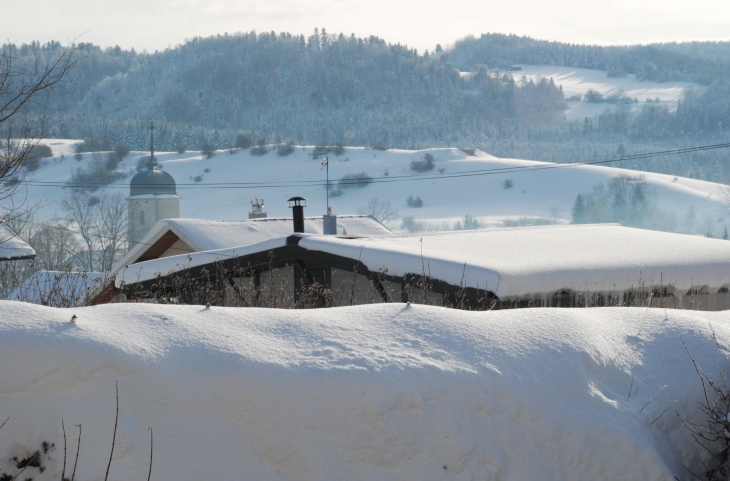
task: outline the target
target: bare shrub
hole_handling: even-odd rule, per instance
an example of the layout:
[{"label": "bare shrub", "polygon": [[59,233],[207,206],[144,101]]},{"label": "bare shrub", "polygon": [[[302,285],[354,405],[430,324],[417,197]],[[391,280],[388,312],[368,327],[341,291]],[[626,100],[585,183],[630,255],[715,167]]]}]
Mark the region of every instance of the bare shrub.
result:
[{"label": "bare shrub", "polygon": [[201,153],[207,158],[211,158],[216,155],[215,154],[216,148],[212,143],[205,141],[201,146]]},{"label": "bare shrub", "polygon": [[266,140],[262,138],[257,141],[257,145],[251,148],[250,152],[252,156],[263,156],[267,154],[268,153],[268,149],[265,144]]},{"label": "bare shrub", "polygon": [[357,188],[363,188],[374,181],[369,175],[364,172],[354,174],[347,174],[340,179],[337,184],[340,189]]},{"label": "bare shrub", "polygon": [[700,412],[701,420],[697,422],[690,421],[687,417],[683,417],[675,408],[676,413],[683,424],[689,431],[693,439],[702,449],[699,462],[703,467],[703,472],[698,474],[690,471],[698,480],[701,476],[710,481],[726,480],[730,474],[730,391],[726,378],[718,361],[718,378],[714,379],[702,370],[690,353],[684,341],[682,341],[686,351],[697,373],[702,385],[703,400],[698,403],[697,408]]},{"label": "bare shrub", "polygon": [[253,143],[251,137],[247,134],[239,134],[237,137],[235,144],[235,147],[239,149],[247,149],[251,147]]},{"label": "bare shrub", "polygon": [[82,238],[85,248],[83,252],[78,253],[74,260],[86,270],[91,271],[102,271],[109,270],[114,263],[121,258],[126,241],[127,211],[126,199],[122,193],[109,194],[102,192],[92,196],[84,192],[73,192],[71,196],[67,197],[62,204],[68,223],[74,226],[78,234]]},{"label": "bare shrub", "polygon": [[112,150],[112,146],[111,141],[107,138],[103,138],[96,136],[90,136],[84,138],[83,142],[75,145],[75,149],[76,153],[109,151]]},{"label": "bare shrub", "polygon": [[387,227],[391,226],[395,221],[398,215],[398,210],[391,205],[390,201],[383,201],[374,197],[370,199],[367,205],[358,208],[358,212],[362,215],[370,215]]},{"label": "bare shrub", "polygon": [[521,217],[519,218],[505,219],[501,220],[504,227],[516,227],[533,226],[554,225],[556,220],[550,218],[542,217]]},{"label": "bare shrub", "polygon": [[75,272],[69,265],[64,271],[39,271],[24,282],[14,293],[13,300],[51,307],[68,308],[84,304],[90,300],[88,296],[95,284],[103,282],[103,278],[91,276],[85,271]]},{"label": "bare shrub", "polygon": [[411,233],[424,232],[424,223],[415,219],[414,216],[406,216],[401,221],[401,228],[407,230]]},{"label": "bare shrub", "polygon": [[157,163],[156,159],[149,155],[147,156],[143,156],[138,159],[136,166],[136,170],[138,171],[155,168],[159,167]]},{"label": "bare shrub", "polygon": [[470,230],[483,228],[484,224],[478,219],[468,214],[467,214],[462,221],[457,221],[454,227],[455,230]]},{"label": "bare shrub", "polygon": [[119,161],[121,161],[130,153],[130,149],[127,145],[121,144],[117,144],[113,149],[115,154]]},{"label": "bare shrub", "polygon": [[623,78],[627,77],[627,73],[625,71],[620,68],[611,68],[607,70],[607,77],[612,78]]},{"label": "bare shrub", "polygon": [[430,171],[434,169],[434,156],[430,153],[425,153],[424,158],[418,161],[412,161],[410,165],[411,169],[417,172],[422,173]]},{"label": "bare shrub", "polygon": [[285,143],[281,143],[277,145],[277,154],[280,156],[285,156],[289,155],[294,152],[294,145],[293,141],[288,141]]},{"label": "bare shrub", "polygon": [[111,171],[113,171],[117,169],[119,165],[120,160],[117,154],[115,153],[110,152],[107,156],[106,163],[105,161],[105,166],[106,170]]},{"label": "bare shrub", "polygon": [[67,184],[72,190],[91,191],[95,191],[105,186],[125,177],[125,173],[107,169],[107,163],[100,154],[94,153],[91,160],[86,168],[81,167],[76,170]]},{"label": "bare shrub", "polygon": [[406,202],[409,207],[418,208],[422,207],[424,203],[420,196],[413,197],[413,195],[409,195],[409,196],[406,200]]},{"label": "bare shrub", "polygon": [[76,237],[65,224],[60,223],[41,226],[33,231],[27,241],[36,252],[36,257],[34,260],[34,267],[38,269],[50,271],[65,267],[68,262],[79,250],[79,243]]},{"label": "bare shrub", "polygon": [[40,163],[41,159],[45,158],[52,157],[52,151],[50,147],[46,145],[38,144],[31,149],[29,154],[25,160],[24,159],[23,165],[27,170],[31,172],[36,170],[40,167]]},{"label": "bare shrub", "polygon": [[601,103],[605,102],[605,100],[602,94],[598,92],[591,89],[589,89],[585,95],[584,98],[585,102],[592,103]]},{"label": "bare shrub", "polygon": [[333,307],[334,303],[333,295],[331,289],[314,281],[314,284],[302,286],[299,290],[297,299],[295,304],[295,308],[300,309],[307,309]]}]

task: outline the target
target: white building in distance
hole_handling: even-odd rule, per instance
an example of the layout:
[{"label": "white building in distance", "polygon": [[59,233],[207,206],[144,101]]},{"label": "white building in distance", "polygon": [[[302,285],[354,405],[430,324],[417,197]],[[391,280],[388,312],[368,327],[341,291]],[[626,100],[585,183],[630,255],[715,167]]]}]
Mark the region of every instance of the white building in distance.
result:
[{"label": "white building in distance", "polygon": [[138,172],[132,179],[130,183],[130,195],[128,199],[128,249],[132,249],[151,229],[161,219],[180,218],[179,197],[176,192],[176,185],[172,176],[158,168],[154,155],[155,150],[154,143],[154,124],[151,125],[150,157],[147,164],[147,168]]}]

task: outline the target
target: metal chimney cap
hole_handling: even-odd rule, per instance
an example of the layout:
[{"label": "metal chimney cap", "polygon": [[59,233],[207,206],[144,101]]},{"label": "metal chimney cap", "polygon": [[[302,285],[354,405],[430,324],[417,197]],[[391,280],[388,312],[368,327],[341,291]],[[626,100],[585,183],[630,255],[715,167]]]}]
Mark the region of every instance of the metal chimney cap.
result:
[{"label": "metal chimney cap", "polygon": [[306,198],[300,196],[296,196],[289,199],[288,200],[290,209],[292,207],[300,206],[305,207],[306,207]]}]

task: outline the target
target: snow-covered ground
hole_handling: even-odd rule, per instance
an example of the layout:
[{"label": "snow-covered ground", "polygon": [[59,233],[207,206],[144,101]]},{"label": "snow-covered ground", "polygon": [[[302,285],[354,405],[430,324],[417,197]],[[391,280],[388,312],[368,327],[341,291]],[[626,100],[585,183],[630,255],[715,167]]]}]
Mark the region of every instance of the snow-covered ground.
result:
[{"label": "snow-covered ground", "polygon": [[133,304],[57,309],[0,300],[0,418],[11,417],[0,433],[0,459],[6,469],[10,458],[38,449],[44,440],[55,444],[42,475],[34,468],[24,473],[38,481],[60,478],[63,452],[62,419],[69,439],[69,474],[76,448],[77,423],[84,425],[76,480],[102,479],[109,457],[115,413],[114,382],[119,382],[119,423],[109,480],[146,479],[149,460],[149,427],[154,428],[153,480],[223,479],[289,480],[588,479],[664,480],[688,476],[681,464],[697,469],[697,448],[671,407],[690,418],[702,399],[701,384],[681,342],[708,373],[716,372],[718,359],[726,373],[730,332],[727,314],[623,308],[585,309],[536,309],[469,313],[419,305],[390,304],[318,310],[275,310]]},{"label": "snow-covered ground", "polygon": [[[678,102],[687,89],[704,89],[699,84],[681,81],[656,82],[648,81],[637,81],[634,74],[629,74],[625,77],[615,78],[608,77],[606,71],[598,70],[555,66],[533,65],[526,65],[520,64],[521,71],[509,72],[518,83],[523,75],[529,80],[538,81],[542,78],[548,79],[552,78],[556,86],[562,86],[566,98],[577,96],[583,97],[589,90],[596,91],[606,97],[616,94],[626,96],[632,99],[638,99],[638,103],[629,105],[633,108],[641,107],[647,100],[652,101],[659,99],[658,104],[667,106],[671,110],[676,109]],[[576,101],[571,101],[565,115],[568,120],[580,120],[587,116],[595,116],[616,106],[609,103],[594,104]]]},{"label": "snow-covered ground", "polygon": [[[392,150],[382,151],[352,146],[341,157],[330,153],[330,178],[333,183],[344,176],[364,172],[376,181],[363,187],[344,189],[341,196],[329,200],[335,214],[354,214],[374,197],[389,203],[398,210],[398,218],[410,216],[431,222],[432,226],[453,228],[453,224],[468,214],[483,220],[487,226],[500,225],[503,219],[527,216],[570,220],[572,206],[577,194],[590,191],[595,184],[605,182],[621,174],[642,175],[656,192],[659,208],[676,214],[680,222],[693,210],[696,225],[693,233],[705,234],[709,229],[717,236],[722,236],[726,223],[726,205],[720,184],[660,174],[639,172],[600,166],[565,166],[543,170],[530,169],[554,164],[524,160],[496,158],[478,150],[473,157],[457,149],[446,148],[423,151]],[[252,156],[249,151],[239,151],[232,155],[223,150],[207,160],[198,152],[177,153],[165,152],[156,154],[165,170],[175,178],[180,196],[181,217],[226,220],[246,219],[250,208],[249,200],[254,197],[264,198],[269,217],[291,216],[286,200],[298,194],[309,199],[304,215],[313,216],[325,214],[325,173],[318,164],[304,161],[311,160],[312,147],[297,147],[292,155],[281,157],[272,151],[262,157]],[[80,162],[70,155],[45,159],[39,169],[31,175],[33,181],[59,183],[51,186],[30,185],[27,190],[28,202],[44,204],[35,217],[39,221],[62,215],[61,200],[70,193],[63,185],[77,168],[87,166],[93,154],[85,154]],[[138,159],[145,152],[134,152],[123,161],[120,168],[127,170],[129,176],[113,185],[116,190],[128,196],[128,184]],[[427,152],[435,158],[435,169],[421,175],[410,168],[411,162],[421,160]],[[423,208],[409,207],[405,201],[410,195],[423,199]],[[503,187],[506,180],[512,180],[512,188]],[[224,186],[220,183],[239,183],[247,185]],[[277,187],[271,183],[285,183],[286,187]]]}]

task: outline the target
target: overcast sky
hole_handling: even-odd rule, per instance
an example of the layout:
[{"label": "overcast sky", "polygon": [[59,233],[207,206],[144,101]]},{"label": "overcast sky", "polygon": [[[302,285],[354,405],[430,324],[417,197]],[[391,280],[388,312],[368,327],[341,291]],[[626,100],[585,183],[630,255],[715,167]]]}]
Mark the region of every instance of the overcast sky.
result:
[{"label": "overcast sky", "polygon": [[310,34],[315,27],[324,28],[330,33],[354,33],[358,36],[378,35],[390,42],[406,44],[419,50],[432,50],[437,43],[446,46],[465,36],[489,32],[512,33],[543,39],[610,45],[660,41],[713,40],[730,40],[730,0],[560,0],[553,2],[542,0],[194,0],[1,0],[0,30],[6,40],[17,43],[54,40],[66,41],[82,34],[80,41],[152,51],[176,45],[191,37],[256,30]]}]

